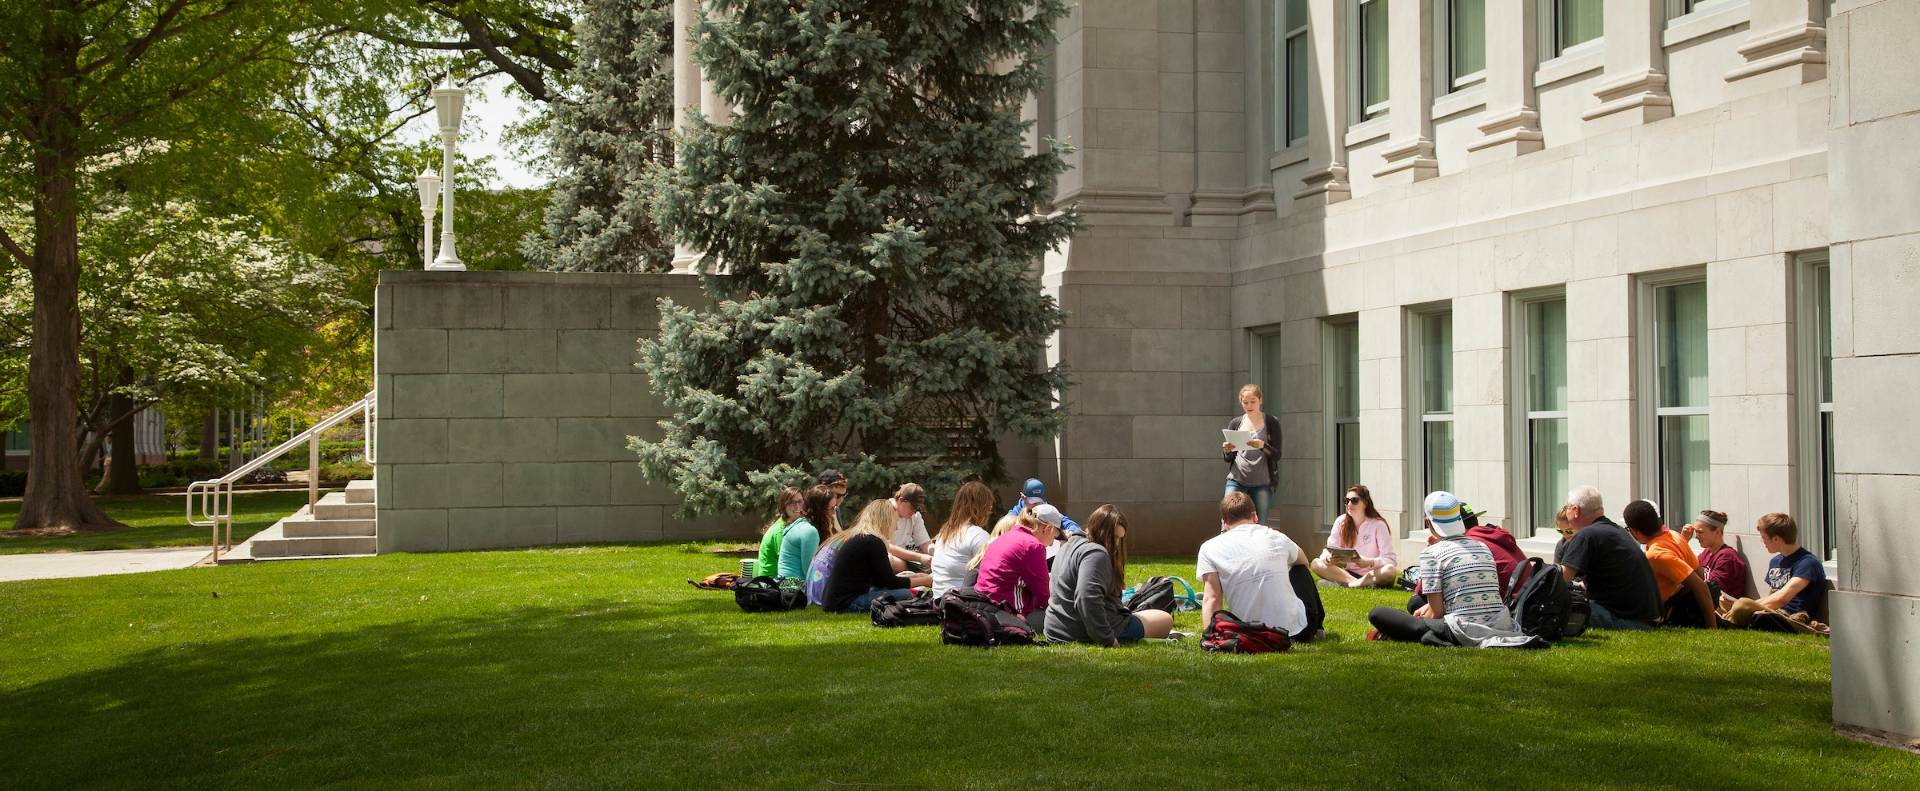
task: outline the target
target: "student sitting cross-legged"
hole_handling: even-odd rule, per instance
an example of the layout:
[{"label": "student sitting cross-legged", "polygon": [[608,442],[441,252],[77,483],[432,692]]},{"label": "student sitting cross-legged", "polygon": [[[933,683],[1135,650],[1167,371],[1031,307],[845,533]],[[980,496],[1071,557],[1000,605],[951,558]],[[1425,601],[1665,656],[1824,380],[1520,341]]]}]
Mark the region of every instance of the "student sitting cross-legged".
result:
[{"label": "student sitting cross-legged", "polygon": [[1569,535],[1556,548],[1555,559],[1567,581],[1582,581],[1589,602],[1591,627],[1599,629],[1651,629],[1661,614],[1659,597],[1652,570],[1645,554],[1626,530],[1606,517],[1601,494],[1592,486],[1580,486],[1570,491],[1565,509]]},{"label": "student sitting cross-legged", "polygon": [[820,597],[813,602],[829,612],[855,613],[867,611],[873,599],[881,595],[889,595],[903,599],[911,596],[910,587],[929,583],[927,574],[900,575],[889,560],[887,538],[894,526],[895,510],[888,500],[874,500],[862,511],[853,526],[839,533],[820,547],[809,576],[809,593],[811,599],[814,575],[823,580]]},{"label": "student sitting cross-legged", "polygon": [[776,498],[776,518],[765,529],[753,569],[753,576],[777,576],[780,550],[788,524],[800,520],[804,514],[804,498],[800,488],[789,486],[784,488]]},{"label": "student sitting cross-legged", "polygon": [[1701,571],[1709,583],[1723,593],[1735,598],[1745,597],[1748,592],[1748,566],[1740,550],[1726,543],[1725,532],[1728,516],[1723,512],[1704,510],[1681,531],[1683,539],[1697,539],[1702,548],[1697,557]]},{"label": "student sitting cross-legged", "polygon": [[1431,492],[1424,502],[1427,528],[1438,540],[1426,547],[1418,558],[1426,604],[1413,614],[1385,606],[1374,607],[1368,616],[1378,638],[1437,646],[1521,646],[1539,643],[1518,632],[1500,593],[1499,576],[1493,555],[1484,543],[1467,536],[1460,501],[1447,491]]},{"label": "student sitting cross-legged", "polygon": [[1288,633],[1293,642],[1309,642],[1323,634],[1325,613],[1313,575],[1301,550],[1284,534],[1260,524],[1254,502],[1245,492],[1228,492],[1220,503],[1222,533],[1204,542],[1198,554],[1196,575],[1203,583],[1202,624],[1211,624],[1214,613],[1224,609],[1247,621],[1256,621]]},{"label": "student sitting cross-legged", "polygon": [[975,574],[971,564],[991,538],[985,527],[994,509],[993,494],[986,485],[978,481],[969,481],[961,486],[956,495],[947,519],[935,537],[930,567],[933,594],[938,597],[956,588],[974,586]]},{"label": "student sitting cross-legged", "polygon": [[[1325,551],[1310,564],[1313,571],[1322,578],[1339,585],[1350,587],[1387,587],[1393,585],[1400,572],[1391,528],[1375,508],[1369,488],[1356,483],[1345,492],[1344,511],[1335,521]],[[1350,562],[1338,562],[1331,553],[1337,549],[1358,553]]]},{"label": "student sitting cross-legged", "polygon": [[1057,534],[1056,529],[1030,512],[1014,517],[1004,530],[996,526],[995,535],[982,552],[978,564],[976,590],[1004,608],[1024,619],[1038,631],[1048,603],[1050,580],[1046,555]]},{"label": "student sitting cross-legged", "polygon": [[1081,642],[1110,647],[1147,638],[1164,638],[1172,628],[1172,614],[1155,608],[1131,614],[1121,602],[1126,562],[1126,521],[1119,509],[1109,503],[1095,510],[1083,526],[1086,534],[1069,536],[1057,555],[1051,575],[1051,588],[1044,628],[1049,642]]},{"label": "student sitting cross-legged", "polygon": [[1678,536],[1664,525],[1656,507],[1648,500],[1636,500],[1623,508],[1622,515],[1631,536],[1644,546],[1646,557],[1653,574],[1663,614],[1662,623],[1667,625],[1716,628],[1715,606],[1705,578],[1699,571],[1693,555]]},{"label": "student sitting cross-legged", "polygon": [[777,555],[775,577],[800,579],[806,577],[809,565],[817,550],[824,532],[829,531],[834,523],[832,515],[835,494],[828,485],[815,485],[804,491],[800,516],[788,520],[781,538]]},{"label": "student sitting cross-legged", "polygon": [[[1723,595],[1719,605],[1721,615],[1734,625],[1772,631],[1811,631],[1825,633],[1825,627],[1812,620],[1813,615],[1819,612],[1826,596],[1827,579],[1820,559],[1799,545],[1797,525],[1791,516],[1783,513],[1769,513],[1759,518],[1756,527],[1766,548],[1773,553],[1765,577],[1770,593],[1758,599],[1745,598],[1737,599]],[[1802,628],[1795,628],[1785,620],[1796,620]]]}]

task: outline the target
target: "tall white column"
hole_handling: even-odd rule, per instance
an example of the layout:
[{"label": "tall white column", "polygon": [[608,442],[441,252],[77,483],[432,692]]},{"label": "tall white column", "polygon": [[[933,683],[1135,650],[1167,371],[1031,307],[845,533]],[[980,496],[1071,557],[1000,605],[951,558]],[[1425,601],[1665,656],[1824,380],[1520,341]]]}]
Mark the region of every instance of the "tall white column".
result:
[{"label": "tall white column", "polygon": [[1329,204],[1345,200],[1351,196],[1344,136],[1349,112],[1341,65],[1346,49],[1344,34],[1345,0],[1309,0],[1309,92],[1307,147],[1312,167],[1301,178],[1301,186],[1293,197],[1300,204]]},{"label": "tall white column", "polygon": [[1533,74],[1538,62],[1538,2],[1496,2],[1486,5],[1486,111],[1477,128],[1482,136],[1468,145],[1470,163],[1475,164],[1514,157],[1540,150],[1543,146]]},{"label": "tall white column", "polygon": [[1666,0],[1611,0],[1605,4],[1604,25],[1605,72],[1594,94],[1601,104],[1584,112],[1582,117],[1599,131],[1647,123],[1672,116],[1672,100],[1669,92],[1662,35],[1665,28]]},{"label": "tall white column", "polygon": [[1389,8],[1389,122],[1392,130],[1387,147],[1381,151],[1385,163],[1374,172],[1374,178],[1384,184],[1403,184],[1438,176],[1432,133],[1431,108],[1434,95],[1433,54],[1431,38],[1433,3],[1416,0],[1412,2],[1395,2]]},{"label": "tall white column", "polygon": [[[709,93],[699,67],[693,57],[693,27],[698,21],[700,0],[674,0],[674,45],[673,49],[674,91],[673,120],[676,133],[685,132],[692,112],[698,109],[712,118],[714,113],[706,106],[705,96]],[[675,274],[696,274],[703,256],[701,252],[676,243],[671,265]]]}]

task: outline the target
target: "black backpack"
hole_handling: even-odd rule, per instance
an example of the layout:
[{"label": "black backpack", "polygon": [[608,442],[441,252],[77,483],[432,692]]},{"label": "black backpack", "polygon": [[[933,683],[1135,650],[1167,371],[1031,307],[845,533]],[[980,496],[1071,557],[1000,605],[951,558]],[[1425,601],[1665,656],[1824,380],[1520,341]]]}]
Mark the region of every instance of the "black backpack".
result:
[{"label": "black backpack", "polygon": [[[1585,631],[1585,607],[1574,624],[1573,587],[1556,568],[1537,558],[1531,558],[1516,567],[1510,576],[1508,601],[1515,624],[1524,633],[1552,641],[1558,641]],[[1581,599],[1583,606],[1585,598],[1582,594]]]},{"label": "black backpack", "polygon": [[1148,579],[1135,588],[1123,603],[1128,612],[1136,613],[1149,609],[1173,612],[1175,607],[1175,590],[1171,578],[1163,576],[1155,576]]},{"label": "black backpack", "polygon": [[949,592],[938,599],[942,642],[947,644],[986,647],[1005,645],[1029,645],[1035,643],[1035,634],[1022,619],[1004,609],[973,588],[961,588]]},{"label": "black backpack", "polygon": [[904,600],[897,599],[890,595],[881,595],[873,599],[870,608],[872,624],[879,627],[933,626],[941,624],[941,610],[930,595],[924,594]]},{"label": "black backpack", "polygon": [[738,584],[734,588],[736,605],[744,612],[775,612],[802,609],[808,604],[800,579],[778,578],[760,576]]}]

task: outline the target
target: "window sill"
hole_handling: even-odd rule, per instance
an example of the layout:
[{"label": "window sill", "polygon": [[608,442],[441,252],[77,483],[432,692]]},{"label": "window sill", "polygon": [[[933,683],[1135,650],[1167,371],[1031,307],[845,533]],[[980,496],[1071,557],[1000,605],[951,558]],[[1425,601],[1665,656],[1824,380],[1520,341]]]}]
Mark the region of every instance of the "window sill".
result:
[{"label": "window sill", "polygon": [[1344,137],[1344,142],[1347,147],[1355,147],[1376,140],[1387,137],[1391,131],[1390,123],[1391,119],[1391,114],[1383,114],[1376,117],[1351,125]]},{"label": "window sill", "polygon": [[1463,88],[1436,99],[1431,106],[1431,118],[1436,121],[1486,106],[1485,83],[1480,83]]},{"label": "window sill", "polygon": [[1662,36],[1663,47],[1669,48],[1749,22],[1751,18],[1750,4],[1745,0],[1723,0],[1668,21]]},{"label": "window sill", "polygon": [[1270,170],[1278,170],[1285,167],[1307,161],[1309,154],[1307,141],[1303,140],[1276,151],[1270,158],[1268,164]]},{"label": "window sill", "polygon": [[1605,65],[1604,38],[1597,38],[1568,49],[1556,58],[1540,63],[1534,76],[1535,87],[1543,87],[1601,69]]}]

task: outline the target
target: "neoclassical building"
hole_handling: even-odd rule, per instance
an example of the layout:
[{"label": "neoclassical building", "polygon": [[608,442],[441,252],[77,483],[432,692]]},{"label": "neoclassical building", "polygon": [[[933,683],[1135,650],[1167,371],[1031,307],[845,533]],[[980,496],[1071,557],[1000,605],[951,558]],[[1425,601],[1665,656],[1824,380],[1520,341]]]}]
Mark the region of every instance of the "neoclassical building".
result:
[{"label": "neoclassical building", "polygon": [[1653,498],[1676,525],[1705,507],[1729,513],[1732,538],[1761,572],[1768,557],[1751,525],[1767,511],[1793,513],[1808,547],[1829,560],[1834,581],[1836,707],[1845,721],[1908,734],[1920,732],[1920,575],[1920,537],[1899,503],[1920,500],[1920,428],[1900,406],[1920,378],[1920,57],[1920,1],[1777,0],[1084,0],[1060,28],[1052,85],[1031,104],[1037,132],[1077,146],[1058,198],[1082,211],[1087,228],[1044,265],[1044,284],[1071,314],[1052,351],[1074,371],[1068,431],[1033,462],[1071,512],[1109,501],[1126,507],[1144,548],[1188,550],[1215,529],[1224,476],[1218,434],[1240,382],[1258,382],[1287,432],[1271,524],[1313,548],[1321,544],[1345,485],[1365,482],[1413,555],[1420,543],[1418,504],[1426,490],[1451,489],[1539,553],[1551,553],[1551,516],[1572,484],[1598,485],[1614,513],[1632,498]]}]

